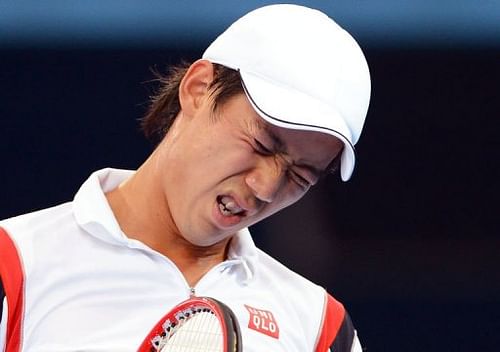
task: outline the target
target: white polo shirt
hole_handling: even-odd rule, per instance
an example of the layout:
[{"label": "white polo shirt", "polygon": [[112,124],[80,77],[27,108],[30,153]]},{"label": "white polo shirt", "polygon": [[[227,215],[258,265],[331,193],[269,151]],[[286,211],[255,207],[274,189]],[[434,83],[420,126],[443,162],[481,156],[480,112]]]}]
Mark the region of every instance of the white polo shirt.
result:
[{"label": "white polo shirt", "polygon": [[[0,345],[8,351],[135,351],[158,320],[173,307],[190,296],[191,289],[181,273],[171,260],[136,240],[128,238],[121,230],[104,195],[132,175],[132,171],[104,169],[94,173],[82,186],[72,202],[1,221],[0,225],[4,230],[0,255],[0,273],[4,286],[9,284],[8,276],[18,271],[17,282],[21,282],[17,302],[7,294],[4,300],[0,337]],[[236,234],[231,242],[227,260],[212,268],[194,287],[196,295],[213,297],[225,303],[235,312],[241,327],[245,352],[280,351],[292,352],[317,351],[317,344],[328,343],[328,335],[335,335],[344,328],[348,315],[343,316],[343,307],[326,294],[323,289],[288,269],[256,247],[247,229]],[[355,332],[351,331],[348,339],[349,351],[361,351]],[[6,346],[13,335],[17,336],[19,348]],[[256,325],[253,316],[264,313],[267,318]],[[328,316],[327,302],[333,302],[333,309]],[[269,332],[269,323],[276,325]]]}]

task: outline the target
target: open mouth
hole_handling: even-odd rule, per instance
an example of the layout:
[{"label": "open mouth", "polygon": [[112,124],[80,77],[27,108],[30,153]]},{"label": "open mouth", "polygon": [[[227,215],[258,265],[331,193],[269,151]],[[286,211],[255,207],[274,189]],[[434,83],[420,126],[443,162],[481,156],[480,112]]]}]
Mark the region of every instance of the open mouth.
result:
[{"label": "open mouth", "polygon": [[239,206],[237,202],[231,197],[226,195],[222,196],[217,196],[217,201],[219,208],[221,212],[224,216],[244,216],[245,214],[245,210]]}]

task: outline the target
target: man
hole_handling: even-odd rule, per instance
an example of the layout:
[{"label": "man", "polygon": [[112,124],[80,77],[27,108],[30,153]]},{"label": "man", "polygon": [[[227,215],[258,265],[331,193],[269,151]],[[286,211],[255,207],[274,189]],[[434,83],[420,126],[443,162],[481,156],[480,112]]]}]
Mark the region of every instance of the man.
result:
[{"label": "man", "polygon": [[[188,66],[175,69],[169,77],[162,79],[163,84],[142,123],[146,136],[160,140],[157,148],[137,171],[105,169],[96,172],[84,183],[72,202],[0,222],[0,272],[5,293],[0,340],[8,351],[134,351],[160,317],[178,303],[193,295],[214,297],[227,304],[235,312],[242,329],[244,351],[361,351],[360,345],[349,317],[341,304],[319,287],[289,270],[254,246],[247,227],[296,202],[326,173],[339,163],[342,180],[349,180],[354,167],[354,145],[360,135],[368,107],[370,88],[369,72],[364,56],[352,37],[321,12],[296,5],[274,5],[257,9],[238,20],[214,41],[199,60]],[[277,327],[271,332],[251,319],[259,315]]]}]

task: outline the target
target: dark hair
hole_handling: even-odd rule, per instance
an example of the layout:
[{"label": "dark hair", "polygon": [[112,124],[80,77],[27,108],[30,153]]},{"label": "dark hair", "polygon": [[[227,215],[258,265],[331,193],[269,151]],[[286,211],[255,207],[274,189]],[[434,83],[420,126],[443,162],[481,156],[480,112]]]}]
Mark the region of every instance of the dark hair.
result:
[{"label": "dark hair", "polygon": [[[190,66],[190,63],[182,62],[181,64],[171,67],[166,75],[156,72],[157,79],[155,81],[159,82],[159,87],[156,93],[150,97],[150,104],[148,110],[145,115],[141,120],[141,128],[145,136],[151,141],[156,144],[162,140],[168,131],[176,117],[180,111],[179,92],[180,83]],[[226,67],[218,64],[213,64],[214,68],[214,78],[209,87],[210,93],[213,99],[213,112],[216,112],[218,108],[224,104],[227,100],[236,95],[243,92],[241,77],[238,71]]]}]

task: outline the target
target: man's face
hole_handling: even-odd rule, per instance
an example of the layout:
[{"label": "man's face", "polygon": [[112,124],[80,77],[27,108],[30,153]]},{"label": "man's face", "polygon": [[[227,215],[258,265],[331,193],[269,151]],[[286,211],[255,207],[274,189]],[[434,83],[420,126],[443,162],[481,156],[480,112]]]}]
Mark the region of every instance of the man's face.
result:
[{"label": "man's face", "polygon": [[249,103],[245,95],[239,94],[220,107],[216,115],[211,112],[211,104],[207,99],[192,116],[180,115],[160,147],[161,167],[163,171],[163,189],[173,224],[180,235],[193,244],[201,246],[209,246],[227,238],[242,228],[252,225],[300,199],[318,180],[321,174],[342,149],[342,142],[331,136],[315,132],[285,129],[272,126],[259,117]]}]

